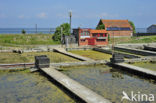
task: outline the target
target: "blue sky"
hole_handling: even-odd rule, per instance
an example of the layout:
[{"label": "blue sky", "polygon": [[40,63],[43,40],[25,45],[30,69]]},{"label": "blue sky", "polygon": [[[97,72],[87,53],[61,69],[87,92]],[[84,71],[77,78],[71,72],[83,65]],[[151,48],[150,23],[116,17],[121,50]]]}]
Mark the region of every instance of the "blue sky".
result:
[{"label": "blue sky", "polygon": [[72,27],[83,27],[90,28],[88,27],[95,28],[101,18],[104,19],[127,19],[133,21],[137,28],[142,28],[147,27],[152,24],[156,24],[156,12],[155,14],[156,6],[156,0],[0,0],[0,28],[4,28],[11,27],[9,28],[28,27],[35,27],[35,24],[38,24],[38,27],[49,27],[54,28],[59,25],[61,24],[69,21],[68,12],[70,10],[72,10]]}]

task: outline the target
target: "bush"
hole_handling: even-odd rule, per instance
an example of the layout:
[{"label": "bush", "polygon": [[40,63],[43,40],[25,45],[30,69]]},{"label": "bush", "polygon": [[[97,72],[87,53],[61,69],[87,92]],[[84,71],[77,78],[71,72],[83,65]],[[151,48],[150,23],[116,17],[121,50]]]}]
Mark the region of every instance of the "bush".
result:
[{"label": "bush", "polygon": [[26,34],[26,32],[23,28],[22,33],[22,34]]},{"label": "bush", "polygon": [[110,41],[110,34],[108,34],[108,41]]},{"label": "bush", "polygon": [[129,21],[129,22],[133,29],[133,33],[136,33],[135,26],[133,22],[131,21]]}]

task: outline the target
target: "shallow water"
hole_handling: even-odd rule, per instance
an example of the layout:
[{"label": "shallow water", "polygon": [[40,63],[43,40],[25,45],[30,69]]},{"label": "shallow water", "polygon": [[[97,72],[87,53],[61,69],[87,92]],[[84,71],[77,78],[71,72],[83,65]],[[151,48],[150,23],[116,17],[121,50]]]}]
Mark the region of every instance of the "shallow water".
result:
[{"label": "shallow water", "polygon": [[44,77],[40,75],[39,74],[39,73],[30,73],[12,72],[14,73],[7,72],[3,72],[5,73],[0,72],[0,103],[73,103],[74,101],[63,92]]},{"label": "shallow water", "polygon": [[[110,68],[112,67],[104,66],[95,66],[97,67],[91,66],[93,67],[79,67],[69,68],[65,68],[65,71],[61,71],[65,74],[77,81],[99,94],[115,103],[121,103],[122,93],[124,91],[128,94],[130,94],[132,90],[134,93],[138,93],[138,92],[146,94],[154,94],[156,97],[156,84],[154,80],[146,80],[139,77],[135,75],[125,73],[125,72],[115,69]],[[124,103],[129,103],[129,101],[125,101],[124,99]]]}]

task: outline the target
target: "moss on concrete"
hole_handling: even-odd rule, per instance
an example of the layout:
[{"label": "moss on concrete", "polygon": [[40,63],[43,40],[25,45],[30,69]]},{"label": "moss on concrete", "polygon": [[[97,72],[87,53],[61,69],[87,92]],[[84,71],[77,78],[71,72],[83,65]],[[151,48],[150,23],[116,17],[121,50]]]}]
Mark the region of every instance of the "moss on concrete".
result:
[{"label": "moss on concrete", "polygon": [[151,70],[156,71],[156,62],[137,62],[130,64],[132,65],[144,68]]}]

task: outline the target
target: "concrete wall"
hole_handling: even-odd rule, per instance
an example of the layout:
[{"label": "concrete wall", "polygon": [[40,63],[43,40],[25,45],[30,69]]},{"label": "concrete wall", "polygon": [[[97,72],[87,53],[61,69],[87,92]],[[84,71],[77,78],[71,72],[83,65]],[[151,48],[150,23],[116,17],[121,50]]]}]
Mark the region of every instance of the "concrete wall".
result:
[{"label": "concrete wall", "polygon": [[116,51],[117,50],[121,51],[135,54],[145,56],[156,56],[156,52],[154,52],[142,50],[129,48],[121,47],[117,46],[119,47],[114,47]]},{"label": "concrete wall", "polygon": [[[134,58],[141,58],[138,56],[127,54],[116,52],[114,53],[121,55],[125,58],[133,59]],[[110,54],[112,54],[112,51],[108,50],[106,50],[99,48],[93,48],[93,50],[105,53]]]},{"label": "concrete wall", "polygon": [[120,36],[118,37],[122,36],[120,37],[125,36],[132,36],[133,32],[134,31],[108,31],[107,30],[108,34],[110,34],[110,37],[112,37],[114,33],[114,36]]}]

